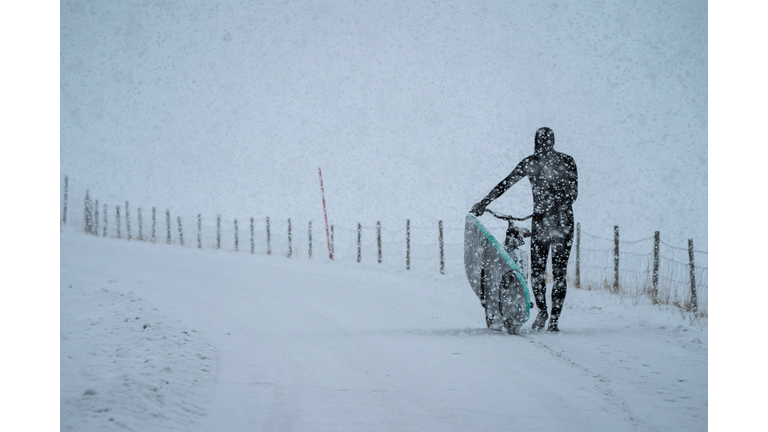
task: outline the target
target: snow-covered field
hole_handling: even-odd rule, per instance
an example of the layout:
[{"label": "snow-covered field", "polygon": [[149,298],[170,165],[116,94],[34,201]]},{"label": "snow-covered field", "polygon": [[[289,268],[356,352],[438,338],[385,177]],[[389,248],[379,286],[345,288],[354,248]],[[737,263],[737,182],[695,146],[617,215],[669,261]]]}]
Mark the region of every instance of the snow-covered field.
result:
[{"label": "snow-covered field", "polygon": [[[662,241],[682,249],[693,238],[698,265],[733,274],[758,265],[726,266],[709,254],[709,107],[734,111],[735,104],[709,103],[709,3],[683,1],[484,2],[413,0],[362,2],[351,0],[266,2],[195,0],[62,0],[57,9],[58,35],[48,38],[24,25],[6,38],[15,53],[20,39],[55,39],[54,65],[29,67],[31,49],[13,61],[31,83],[11,86],[24,89],[14,109],[34,124],[9,116],[7,126],[24,125],[6,147],[30,147],[39,159],[38,143],[58,142],[59,210],[66,216],[64,192],[68,189],[69,221],[60,235],[60,422],[63,430],[499,430],[702,430],[708,427],[708,321],[684,318],[676,308],[653,306],[595,291],[569,291],[560,334],[527,333],[515,338],[486,330],[481,306],[463,276],[456,248],[465,212],[533,150],[533,133],[542,125],[555,129],[558,150],[574,156],[579,168],[579,196],[573,211],[584,232],[584,251],[610,255],[615,225],[626,243],[644,241],[660,230]],[[147,229],[151,207],[185,222],[188,247],[91,237],[79,233],[86,190],[108,214],[110,236],[118,206],[135,218],[142,207]],[[214,219],[221,214],[228,248],[235,219],[244,233],[252,216],[259,226],[269,217],[275,234],[283,237],[291,218],[298,252],[289,261],[280,245],[271,257],[257,244],[257,254],[210,249]],[[310,220],[319,234],[323,214],[317,169],[322,166],[330,223],[336,226],[337,263],[303,253]],[[51,122],[40,121],[38,104],[25,105],[40,87],[36,72],[59,71],[47,94],[59,94]],[[523,181],[494,203],[494,210],[523,216],[532,205],[529,184]],[[439,220],[446,224],[446,276],[437,274],[435,244]],[[413,225],[413,270],[405,271],[402,259],[406,218]],[[385,264],[373,262],[373,227],[380,221],[385,235]],[[36,252],[22,253],[15,248],[42,243],[25,238],[10,242],[14,253],[35,265],[32,276],[41,275]],[[24,234],[54,225],[48,220],[7,225]],[[194,249],[194,221],[202,214],[204,251]],[[363,263],[354,262],[357,223],[363,224]],[[739,283],[713,282],[713,295],[728,296]],[[56,201],[45,194],[25,194],[5,202]],[[5,181],[13,186],[47,169],[35,168]],[[55,130],[46,139],[30,137],[44,122]],[[733,145],[742,128],[712,142]],[[724,64],[739,64],[755,56],[748,52]],[[651,254],[646,244],[624,252]],[[50,218],[54,209],[23,214]],[[21,286],[39,286],[23,273]],[[738,8],[740,30],[749,16]],[[743,201],[716,208],[743,209]]]},{"label": "snow-covered field", "polygon": [[60,245],[60,295],[61,429],[78,431],[111,429],[219,431],[262,430],[416,430],[420,431],[517,430],[619,431],[626,430],[706,430],[708,417],[708,320],[689,321],[677,309],[637,304],[600,292],[569,289],[559,334],[529,332],[517,337],[486,330],[481,306],[464,279],[455,275],[439,276],[352,262],[329,262],[327,258],[291,259],[276,255],[237,253],[94,237],[63,230]]}]

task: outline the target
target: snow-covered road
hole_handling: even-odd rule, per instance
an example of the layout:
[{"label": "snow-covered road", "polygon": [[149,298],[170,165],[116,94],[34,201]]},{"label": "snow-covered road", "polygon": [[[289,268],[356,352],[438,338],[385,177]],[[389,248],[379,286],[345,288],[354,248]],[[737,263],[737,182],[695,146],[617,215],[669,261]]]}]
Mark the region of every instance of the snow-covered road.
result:
[{"label": "snow-covered road", "polygon": [[464,279],[375,268],[370,265],[247,254],[97,238],[65,231],[61,236],[61,430],[266,430],[327,431],[394,430],[442,431],[493,430],[583,431],[606,430],[707,430],[707,360],[708,334],[706,321],[689,322],[675,310],[630,302],[602,293],[570,289],[558,334],[537,333],[509,336],[485,329],[481,306]]}]

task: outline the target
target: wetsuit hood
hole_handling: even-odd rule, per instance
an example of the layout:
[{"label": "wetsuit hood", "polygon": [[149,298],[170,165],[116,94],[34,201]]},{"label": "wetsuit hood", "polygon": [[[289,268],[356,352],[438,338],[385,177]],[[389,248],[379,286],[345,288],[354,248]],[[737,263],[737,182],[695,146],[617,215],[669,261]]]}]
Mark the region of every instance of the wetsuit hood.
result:
[{"label": "wetsuit hood", "polygon": [[546,127],[542,127],[537,130],[535,136],[535,155],[545,154],[549,153],[553,148],[555,143],[555,139],[554,132],[550,128]]}]

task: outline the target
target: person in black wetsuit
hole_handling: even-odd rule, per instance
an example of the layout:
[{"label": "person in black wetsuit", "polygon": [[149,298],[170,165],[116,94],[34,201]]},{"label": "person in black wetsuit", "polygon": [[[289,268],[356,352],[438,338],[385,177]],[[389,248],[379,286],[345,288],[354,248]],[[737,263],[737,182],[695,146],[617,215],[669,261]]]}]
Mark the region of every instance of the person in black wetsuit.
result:
[{"label": "person in black wetsuit", "polygon": [[[574,229],[574,219],[572,205],[578,195],[578,180],[576,164],[572,157],[554,150],[554,133],[550,128],[542,127],[535,132],[535,153],[523,159],[508,176],[490,191],[488,195],[475,205],[470,212],[477,216],[482,215],[488,205],[524,177],[528,176],[532,189],[534,206],[532,222],[531,253],[531,283],[538,311],[538,315],[531,327],[535,330],[541,330],[549,317],[548,331],[558,331],[558,321],[562,310],[567,288],[566,279],[567,265],[572,245]],[[551,317],[547,314],[545,277],[546,263],[551,246],[552,250],[552,269],[554,282],[551,295],[552,301]]]}]

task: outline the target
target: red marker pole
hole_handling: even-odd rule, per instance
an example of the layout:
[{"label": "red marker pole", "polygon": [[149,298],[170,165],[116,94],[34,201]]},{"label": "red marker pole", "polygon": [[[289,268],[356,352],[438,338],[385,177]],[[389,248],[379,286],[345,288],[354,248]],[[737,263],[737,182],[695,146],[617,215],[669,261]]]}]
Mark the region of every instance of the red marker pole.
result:
[{"label": "red marker pole", "polygon": [[318,169],[319,173],[320,183],[322,195],[323,208],[325,220],[325,224],[329,257],[332,261],[333,255],[331,249],[329,229],[327,215],[326,207],[326,203],[324,195],[324,190],[322,177],[322,173],[320,167]]}]

